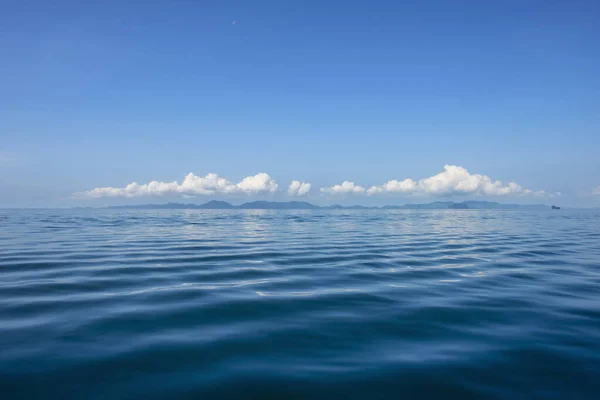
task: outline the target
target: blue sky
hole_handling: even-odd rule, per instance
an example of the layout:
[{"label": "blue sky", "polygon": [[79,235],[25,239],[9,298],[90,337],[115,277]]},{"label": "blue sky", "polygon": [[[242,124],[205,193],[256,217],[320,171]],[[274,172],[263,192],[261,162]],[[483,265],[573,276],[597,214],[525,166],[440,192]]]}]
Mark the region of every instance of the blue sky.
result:
[{"label": "blue sky", "polygon": [[[122,2],[124,1],[0,1],[0,207],[58,207],[176,201],[203,202],[217,198],[238,202],[259,198],[285,200],[302,198],[316,203],[396,204],[450,198],[485,198],[507,202],[536,202],[586,206],[600,206],[600,154],[600,4],[596,1],[390,1],[242,0]],[[197,180],[185,188],[181,183],[189,172],[200,178],[212,172],[228,181],[218,188]],[[150,188],[126,192],[126,184],[177,181],[177,185],[158,192]],[[391,180],[403,181],[409,177],[415,185],[409,190],[372,191]],[[285,193],[293,180],[311,184],[307,196],[291,196]],[[350,181],[365,190],[336,195],[330,188]],[[469,172],[443,175],[428,183],[423,180],[441,173],[446,165],[461,167]],[[237,187],[244,178],[266,172],[268,179]],[[95,196],[89,191],[107,186],[118,190]],[[512,181],[521,187],[498,195]]]}]

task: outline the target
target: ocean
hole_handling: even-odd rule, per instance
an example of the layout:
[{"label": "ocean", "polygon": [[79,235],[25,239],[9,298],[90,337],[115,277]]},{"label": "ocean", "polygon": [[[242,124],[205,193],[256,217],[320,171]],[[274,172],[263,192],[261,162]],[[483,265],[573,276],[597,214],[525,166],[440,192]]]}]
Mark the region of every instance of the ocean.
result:
[{"label": "ocean", "polygon": [[301,211],[251,210],[91,210],[0,210],[0,398],[85,399],[246,398],[275,399],[517,398],[596,399],[600,392],[600,210],[509,211],[445,210],[323,210]]}]

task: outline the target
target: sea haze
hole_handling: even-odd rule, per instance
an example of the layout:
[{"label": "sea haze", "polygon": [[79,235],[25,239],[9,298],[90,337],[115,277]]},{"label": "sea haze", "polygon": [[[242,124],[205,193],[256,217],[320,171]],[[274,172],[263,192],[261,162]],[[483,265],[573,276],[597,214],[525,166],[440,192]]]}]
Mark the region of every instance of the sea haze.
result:
[{"label": "sea haze", "polygon": [[303,201],[289,201],[285,202],[265,201],[255,201],[243,203],[239,205],[233,205],[229,202],[212,200],[203,204],[184,204],[180,203],[150,204],[111,206],[106,208],[119,209],[254,209],[277,210],[296,210],[335,209],[339,210],[344,209],[413,209],[420,210],[427,209],[432,210],[455,209],[496,210],[547,210],[557,206],[551,206],[539,204],[504,204],[496,202],[484,201],[464,201],[459,203],[450,201],[438,201],[422,204],[388,205],[382,207],[358,205],[344,206],[336,204],[327,206],[319,206]]},{"label": "sea haze", "polygon": [[2,398],[86,399],[241,398],[382,398],[394,394],[393,398],[596,398],[600,390],[600,210],[368,210],[82,209],[78,210],[0,210],[0,393]]}]

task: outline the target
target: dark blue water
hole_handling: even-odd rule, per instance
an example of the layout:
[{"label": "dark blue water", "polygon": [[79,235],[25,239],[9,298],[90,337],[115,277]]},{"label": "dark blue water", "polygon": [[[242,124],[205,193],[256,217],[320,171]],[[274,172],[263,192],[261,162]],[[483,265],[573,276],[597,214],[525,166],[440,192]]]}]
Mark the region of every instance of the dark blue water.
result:
[{"label": "dark blue water", "polygon": [[147,399],[154,398],[483,398],[598,398],[600,391],[600,211],[294,211],[167,211],[67,210],[18,211],[0,210],[0,399],[25,398]]}]

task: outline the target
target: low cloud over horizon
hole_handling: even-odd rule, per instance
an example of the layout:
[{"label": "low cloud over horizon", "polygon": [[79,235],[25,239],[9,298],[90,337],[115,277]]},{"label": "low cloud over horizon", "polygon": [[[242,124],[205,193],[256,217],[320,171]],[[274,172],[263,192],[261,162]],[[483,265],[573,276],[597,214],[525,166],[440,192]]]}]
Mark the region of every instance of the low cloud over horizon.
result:
[{"label": "low cloud over horizon", "polygon": [[[500,196],[511,195],[520,195],[543,196],[548,194],[543,190],[533,190],[525,188],[513,181],[505,184],[498,180],[493,180],[486,175],[472,174],[463,167],[451,165],[444,165],[444,171],[428,178],[421,179],[417,181],[407,178],[401,181],[397,180],[391,180],[379,186],[372,186],[367,189],[350,181],[345,181],[341,184],[320,189],[322,193],[331,194],[366,194],[370,196],[381,194],[402,194],[406,195],[417,194],[446,197],[456,195]],[[549,196],[560,196],[560,193],[554,193]]]},{"label": "low cloud over horizon", "polygon": [[301,181],[294,180],[290,185],[288,189],[288,194],[291,196],[306,196],[309,192],[311,188],[311,184],[307,182],[299,182]]},{"label": "low cloud over horizon", "polygon": [[189,172],[181,184],[176,181],[170,182],[166,182],[152,181],[146,184],[140,184],[134,182],[122,188],[108,187],[102,187],[83,192],[77,193],[74,196],[78,198],[100,198],[121,197],[128,198],[150,196],[159,196],[177,194],[188,196],[204,195],[227,194],[257,194],[277,191],[278,187],[277,183],[266,173],[260,173],[253,176],[249,176],[235,184],[213,173],[209,173],[204,178]]},{"label": "low cloud over horizon", "polygon": [[[360,186],[351,181],[319,189],[323,195],[365,195],[372,196],[386,194],[412,195],[417,194],[435,197],[445,197],[457,195],[494,196],[560,196],[560,193],[550,194],[543,190],[534,190],[525,188],[513,181],[505,183],[480,174],[472,174],[463,167],[445,164],[444,171],[431,177],[415,180],[408,178],[401,180],[391,180],[381,185],[366,187]],[[153,181],[145,184],[131,183],[122,188],[110,187],[101,187],[74,194],[73,198],[129,198],[150,196],[179,195],[185,196],[242,194],[255,195],[283,192],[273,178],[268,173],[260,173],[244,178],[239,183],[234,183],[211,172],[203,177],[189,173],[181,183]],[[307,196],[311,189],[311,183],[302,181],[293,180],[285,193],[290,196]],[[593,191],[600,193],[600,187]]]}]

